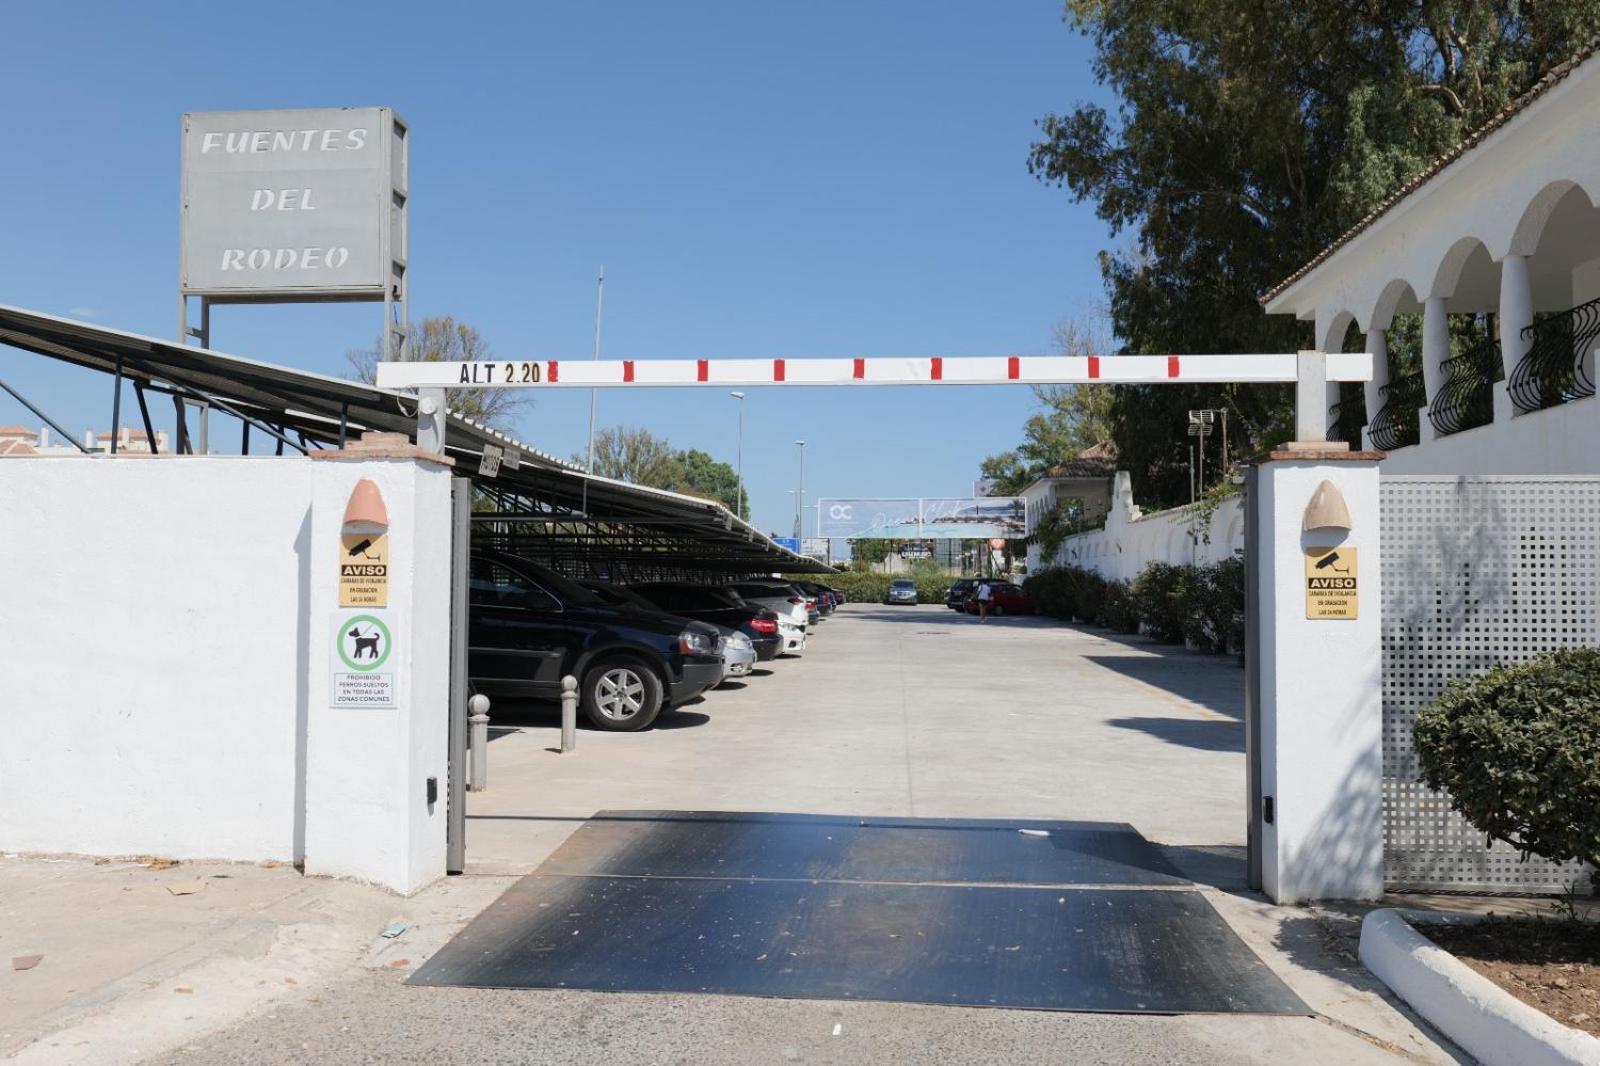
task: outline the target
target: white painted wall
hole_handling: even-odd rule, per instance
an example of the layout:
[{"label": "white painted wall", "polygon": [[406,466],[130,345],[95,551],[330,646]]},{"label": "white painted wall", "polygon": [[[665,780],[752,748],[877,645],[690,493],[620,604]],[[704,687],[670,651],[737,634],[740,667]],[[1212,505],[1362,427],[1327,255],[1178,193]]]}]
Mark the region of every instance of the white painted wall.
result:
[{"label": "white painted wall", "polygon": [[1244,546],[1243,512],[1240,496],[1222,501],[1202,528],[1195,525],[1195,507],[1177,508],[1145,515],[1134,505],[1129,474],[1119,471],[1114,480],[1111,504],[1104,528],[1069,536],[1051,561],[1036,558],[1037,548],[1030,548],[1029,569],[1032,573],[1044,565],[1074,565],[1092,569],[1109,579],[1132,579],[1151,562],[1205,565],[1228,558]]},{"label": "white painted wall", "polygon": [[[0,849],[93,854],[151,853],[180,858],[305,861],[308,872],[353,876],[407,892],[443,873],[443,803],[429,813],[421,801],[425,775],[443,776],[448,615],[448,469],[416,460],[313,461],[299,457],[97,457],[0,459]],[[392,711],[334,712],[328,706],[328,625],[336,595],[334,547],[351,486],[363,475],[379,480],[391,514],[394,576],[390,612],[403,633],[400,707]],[[412,618],[439,618],[437,632],[419,633]]]},{"label": "white painted wall", "polygon": [[1600,398],[1591,397],[1446,436],[1436,437],[1423,444],[1395,450],[1381,463],[1384,474],[1579,474],[1600,472]]}]

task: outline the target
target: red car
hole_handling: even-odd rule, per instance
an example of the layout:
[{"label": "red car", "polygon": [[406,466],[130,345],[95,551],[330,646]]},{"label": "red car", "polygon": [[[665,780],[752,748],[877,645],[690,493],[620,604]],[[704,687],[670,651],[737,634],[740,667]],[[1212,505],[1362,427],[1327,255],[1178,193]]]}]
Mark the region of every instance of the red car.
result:
[{"label": "red car", "polygon": [[[987,586],[990,591],[990,614],[995,615],[1018,614],[1028,615],[1034,613],[1034,608],[1030,594],[1020,586],[1009,582],[995,580],[982,582],[981,586]],[[977,614],[979,609],[976,589],[966,599],[963,609],[968,613]]]}]

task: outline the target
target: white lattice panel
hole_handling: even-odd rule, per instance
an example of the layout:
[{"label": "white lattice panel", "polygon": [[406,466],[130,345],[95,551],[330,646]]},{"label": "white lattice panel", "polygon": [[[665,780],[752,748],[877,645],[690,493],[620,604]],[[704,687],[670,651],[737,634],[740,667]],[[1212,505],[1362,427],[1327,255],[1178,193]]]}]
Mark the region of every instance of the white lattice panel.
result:
[{"label": "white lattice panel", "polygon": [[1581,874],[1579,868],[1532,858],[1523,862],[1518,852],[1503,844],[1486,845],[1484,837],[1449,809],[1448,800],[1422,786],[1411,735],[1416,713],[1435,699],[1451,678],[1478,675],[1498,664],[1520,661],[1555,647],[1600,644],[1600,477],[1394,476],[1381,481],[1385,877],[1390,888],[1540,892],[1561,890]]}]

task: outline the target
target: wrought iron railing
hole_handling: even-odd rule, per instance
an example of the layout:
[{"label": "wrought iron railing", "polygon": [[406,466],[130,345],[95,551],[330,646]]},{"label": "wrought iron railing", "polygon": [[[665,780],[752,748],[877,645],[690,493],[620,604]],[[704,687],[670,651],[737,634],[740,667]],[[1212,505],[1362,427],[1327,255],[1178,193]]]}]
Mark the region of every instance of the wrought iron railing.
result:
[{"label": "wrought iron railing", "polygon": [[1438,435],[1447,435],[1489,424],[1493,419],[1493,384],[1502,377],[1499,343],[1494,337],[1487,337],[1460,355],[1443,361],[1440,365],[1444,380],[1429,407],[1429,419]]},{"label": "wrought iron railing", "polygon": [[1420,370],[1393,379],[1379,390],[1381,408],[1368,424],[1368,434],[1375,448],[1387,451],[1417,444],[1420,438],[1418,411],[1425,401],[1425,387]]},{"label": "wrought iron railing", "polygon": [[1361,432],[1365,421],[1364,399],[1361,394],[1346,396],[1329,407],[1329,420],[1330,426],[1326,438],[1329,442],[1340,441],[1348,442],[1353,450],[1362,450]]},{"label": "wrought iron railing", "polygon": [[1562,313],[1548,316],[1523,330],[1522,338],[1530,343],[1529,349],[1508,378],[1508,390],[1516,408],[1527,413],[1595,394],[1595,384],[1587,358],[1600,341],[1600,298]]}]

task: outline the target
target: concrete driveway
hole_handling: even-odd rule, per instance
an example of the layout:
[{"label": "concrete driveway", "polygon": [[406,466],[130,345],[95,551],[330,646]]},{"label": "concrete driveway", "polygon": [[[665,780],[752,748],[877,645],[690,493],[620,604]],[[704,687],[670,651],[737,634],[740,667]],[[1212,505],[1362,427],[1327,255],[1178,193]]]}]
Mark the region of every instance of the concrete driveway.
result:
[{"label": "concrete driveway", "polygon": [[[767,674],[715,691],[643,735],[581,733],[576,755],[556,755],[558,725],[549,710],[496,708],[488,791],[471,796],[467,850],[474,875],[438,885],[483,891],[429,892],[407,904],[427,912],[397,941],[371,939],[340,973],[297,986],[251,1016],[201,1038],[204,1018],[194,1018],[187,1043],[148,1061],[198,1063],[353,1061],[404,1063],[824,1063],[1025,1062],[1360,1063],[1463,1060],[1391,998],[1355,961],[1348,912],[1276,907],[1243,888],[1244,788],[1240,669],[1229,661],[1033,619],[974,620],[934,606],[900,610],[856,603],[822,625],[804,658],[771,663]],[[498,874],[530,871],[596,810],[625,808],[1128,822],[1161,847],[1253,951],[1315,1012],[1313,1016],[1204,1015],[1146,1016],[686,994],[413,987],[402,983],[509,882]]]},{"label": "concrete driveway", "polygon": [[502,707],[491,710],[490,788],[468,798],[468,869],[518,874],[532,870],[585,818],[601,809],[731,810],[889,816],[1068,819],[1130,823],[1195,877],[1242,880],[1246,798],[1242,719],[1243,673],[1233,661],[1112,637],[1027,616],[979,620],[938,606],[900,607],[852,603],[818,626],[805,655],[760,665],[760,676],[724,685],[637,735],[581,730],[577,753],[561,757],[556,716],[547,706]]}]

